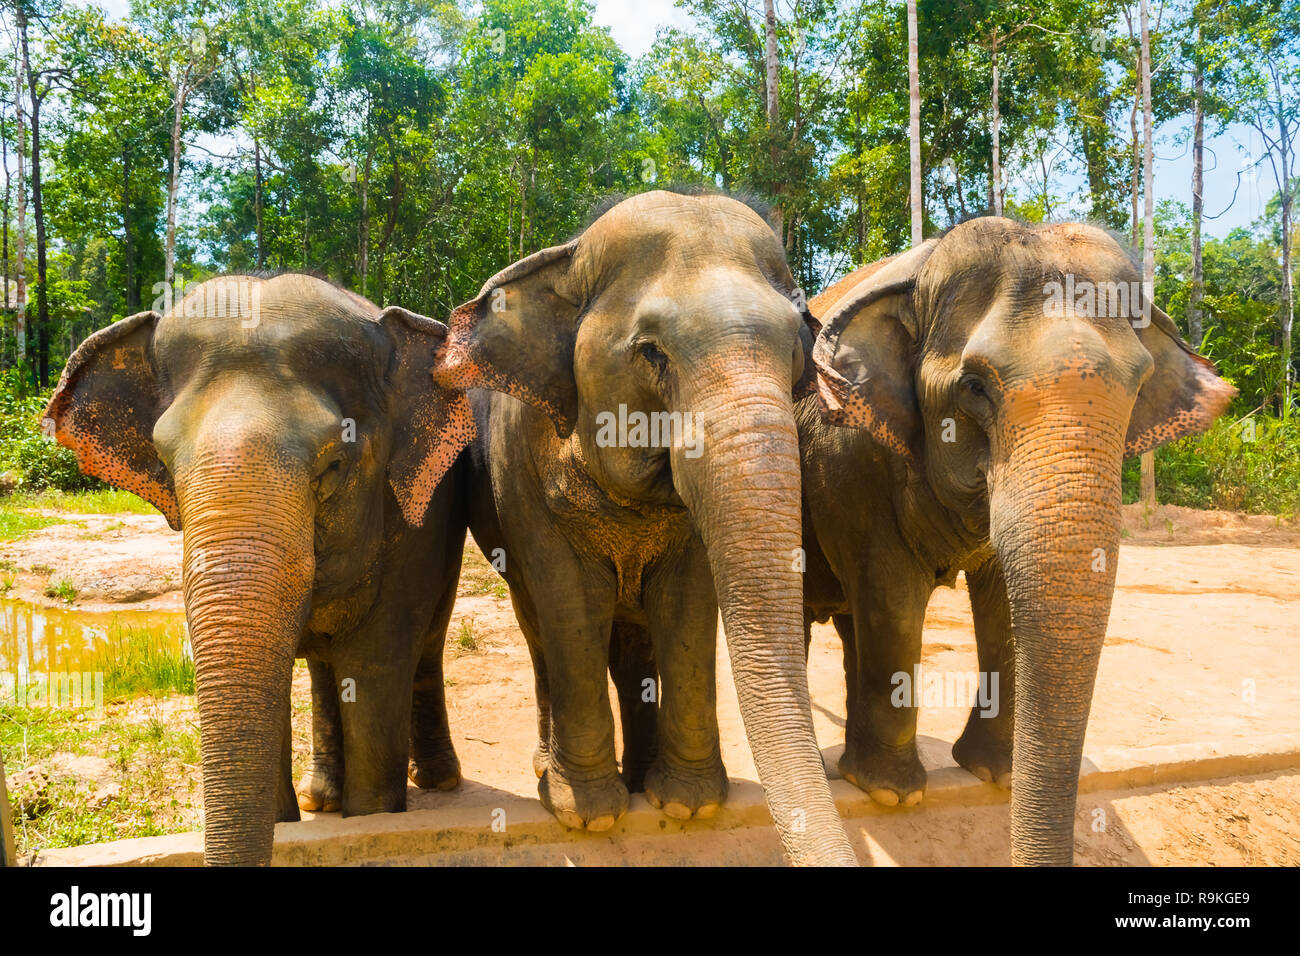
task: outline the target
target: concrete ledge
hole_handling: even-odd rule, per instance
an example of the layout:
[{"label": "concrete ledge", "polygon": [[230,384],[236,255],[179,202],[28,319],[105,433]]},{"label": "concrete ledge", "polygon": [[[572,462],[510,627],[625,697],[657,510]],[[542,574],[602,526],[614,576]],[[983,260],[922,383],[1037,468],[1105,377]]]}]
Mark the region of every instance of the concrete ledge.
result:
[{"label": "concrete ledge", "polygon": [[[305,815],[304,821],[277,825],[273,861],[276,866],[376,865],[389,864],[482,865],[566,863],[594,865],[769,865],[781,862],[780,848],[759,785],[754,781],[733,779],[728,802],[712,820],[684,822],[669,819],[635,794],[627,814],[611,831],[597,834],[568,830],[553,819],[535,799],[516,796],[488,798],[480,805],[346,818],[335,814]],[[1281,734],[1255,740],[1243,751],[1243,741],[1112,749],[1085,755],[1080,777],[1080,793],[1164,786],[1300,768],[1300,734]],[[202,864],[203,834],[195,832],[39,852],[31,866],[193,866]],[[922,823],[926,807],[974,807],[1007,802],[1010,792],[981,782],[959,767],[946,767],[930,773],[925,801],[917,809],[883,808],[847,782],[833,779],[830,787],[842,816],[849,818],[911,813]]]}]

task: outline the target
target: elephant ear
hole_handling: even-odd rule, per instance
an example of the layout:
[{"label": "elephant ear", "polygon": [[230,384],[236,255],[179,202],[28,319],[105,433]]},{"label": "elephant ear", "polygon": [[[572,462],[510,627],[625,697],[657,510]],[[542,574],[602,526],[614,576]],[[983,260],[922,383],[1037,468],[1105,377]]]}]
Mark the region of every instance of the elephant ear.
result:
[{"label": "elephant ear", "polygon": [[393,451],[388,464],[388,477],[406,522],[415,527],[420,527],[438,484],[476,433],[469,402],[464,393],[442,387],[432,381],[435,354],[447,338],[448,326],[431,318],[392,305],[380,312],[379,320],[394,341],[395,350],[389,377],[391,385],[390,408],[394,410],[393,431]]},{"label": "elephant ear", "polygon": [[141,497],[159,509],[173,529],[180,529],[179,509],[172,479],[158,455],[153,441],[153,428],[163,409],[161,392],[152,361],[152,338],[160,316],[155,310],[129,316],[91,335],[74,351],[46,408],[43,426],[58,442],[74,451],[81,471]]},{"label": "elephant ear", "polygon": [[1205,431],[1226,408],[1238,390],[1219,377],[1213,364],[1193,351],[1181,337],[1175,325],[1165,312],[1151,306],[1151,321],[1146,327],[1134,329],[1153,360],[1153,372],[1139,391],[1131,417],[1126,439],[1125,457],[1135,456],[1182,437]]},{"label": "elephant ear", "polygon": [[574,429],[579,405],[573,363],[579,302],[568,279],[576,241],[546,249],[520,260],[488,280],[476,298],[452,311],[448,338],[438,356],[435,378],[442,387],[460,389],[485,388],[507,393],[542,410],[554,421],[558,436],[567,437]]},{"label": "elephant ear", "polygon": [[920,410],[915,393],[913,366],[918,328],[911,298],[919,271],[933,251],[937,240],[930,240],[915,249],[883,262],[865,274],[859,283],[829,307],[812,353],[818,376],[817,387],[823,418],[833,424],[866,429],[876,441],[908,460],[915,460],[914,448],[921,432]]}]

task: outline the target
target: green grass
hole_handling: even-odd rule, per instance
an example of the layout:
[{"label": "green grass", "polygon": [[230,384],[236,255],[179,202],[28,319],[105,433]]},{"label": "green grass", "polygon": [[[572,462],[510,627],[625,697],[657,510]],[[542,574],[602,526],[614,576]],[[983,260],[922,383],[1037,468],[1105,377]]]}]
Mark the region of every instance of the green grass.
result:
[{"label": "green grass", "polygon": [[0,541],[10,541],[18,539],[33,531],[52,525],[63,523],[61,519],[57,518],[30,514],[20,511],[11,510],[8,506],[0,507]]},{"label": "green grass", "polygon": [[76,598],[78,591],[67,579],[60,579],[57,583],[53,582],[47,583],[44,589],[44,593],[47,597],[56,598],[72,603]]},{"label": "green grass", "polygon": [[89,491],[67,492],[50,489],[38,491],[19,491],[3,501],[4,510],[39,509],[63,510],[84,513],[105,514],[119,513],[158,514],[157,509],[132,493],[113,488],[105,488]]},{"label": "green grass", "polygon": [[461,620],[457,641],[458,646],[464,650],[469,651],[477,650],[479,645],[477,637],[474,632],[472,617]]},{"label": "green grass", "polygon": [[113,717],[94,722],[75,712],[55,709],[23,709],[0,705],[0,742],[8,774],[41,764],[57,753],[104,756],[112,762],[111,777],[100,784],[116,783],[122,788],[118,797],[103,807],[95,806],[86,782],[52,774],[49,789],[50,809],[33,819],[24,818],[12,805],[18,853],[199,829],[197,811],[201,798],[197,782],[187,769],[199,764],[199,737],[197,728],[185,721],[172,728],[155,719],[139,722]]},{"label": "green grass", "polygon": [[[117,489],[107,488],[93,491],[69,492],[50,490],[19,492],[0,499],[0,541],[17,540],[36,530],[65,522],[62,518],[31,513],[36,510],[48,510],[100,514],[132,513],[145,514],[157,514],[156,508],[134,495]],[[89,536],[96,537],[104,531],[115,529],[111,526]]]},{"label": "green grass", "polygon": [[111,701],[142,694],[161,696],[176,692],[187,694],[195,694],[195,675],[194,664],[181,634],[171,626],[114,625],[109,628],[106,645],[96,660],[89,661],[86,670],[102,670],[105,675],[105,697]]},{"label": "green grass", "polygon": [[508,586],[482,554],[474,547],[467,547],[464,553],[458,594],[465,596],[473,596],[490,594],[500,599],[507,599],[509,595]]}]

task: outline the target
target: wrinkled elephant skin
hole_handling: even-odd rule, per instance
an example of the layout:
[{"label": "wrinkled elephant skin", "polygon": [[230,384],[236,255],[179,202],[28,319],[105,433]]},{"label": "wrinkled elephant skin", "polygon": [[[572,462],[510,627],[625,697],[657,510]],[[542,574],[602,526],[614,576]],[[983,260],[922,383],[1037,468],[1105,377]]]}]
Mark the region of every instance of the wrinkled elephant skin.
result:
[{"label": "wrinkled elephant skin", "polygon": [[[443,711],[442,644],[454,596],[465,532],[460,453],[473,434],[465,396],[437,389],[430,378],[433,354],[446,335],[445,325],[398,309],[385,310],[314,277],[291,274],[271,278],[223,277],[194,286],[166,315],[145,311],[91,335],[72,356],[48,410],[60,442],[75,450],[82,470],[138,494],[158,507],[183,536],[183,588],[195,663],[203,762],[206,863],[268,864],[275,821],[298,818],[298,806],[355,814],[405,809],[407,770],[423,786],[451,786],[460,778]],[[289,694],[294,656],[307,656],[312,677],[314,753],[296,799],[290,778]]]},{"label": "wrinkled elephant skin", "polygon": [[1073,818],[1083,739],[1114,586],[1119,542],[1122,459],[1208,427],[1236,392],[1180,339],[1174,324],[1156,308],[1143,320],[1139,273],[1125,251],[1101,229],[1070,224],[1033,227],[992,217],[971,220],[905,254],[864,267],[814,299],[810,308],[821,324],[813,355],[818,372],[818,394],[799,403],[807,565],[805,595],[808,621],[831,617],[844,645],[847,693],[846,749],[839,765],[842,775],[886,805],[919,803],[926,783],[915,744],[917,695],[897,695],[919,663],[923,620],[931,591],[964,570],[969,584],[984,697],[953,749],[955,759],[982,779],[1008,787],[1012,781],[1012,856],[1016,863],[1067,864],[1072,860]]}]

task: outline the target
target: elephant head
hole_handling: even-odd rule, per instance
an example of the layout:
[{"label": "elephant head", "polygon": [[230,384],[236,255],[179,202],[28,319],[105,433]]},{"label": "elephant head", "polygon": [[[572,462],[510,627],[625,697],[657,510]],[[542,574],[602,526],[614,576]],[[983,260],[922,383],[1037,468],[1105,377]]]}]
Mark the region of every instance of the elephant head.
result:
[{"label": "elephant head", "polygon": [[[724,626],[745,727],[770,808],[790,859],[806,863],[855,863],[830,794],[812,724],[802,639],[801,581],[795,557],[800,546],[800,471],[791,393],[812,377],[804,355],[811,346],[782,249],[767,224],[744,204],[724,197],[651,192],[625,200],[606,212],[577,239],[522,259],[489,280],[475,299],[452,312],[448,339],[438,358],[436,377],[441,386],[501,390],[547,413],[559,436],[577,441],[586,468],[614,501],[685,508],[705,545]],[[678,440],[650,447],[600,434],[621,410],[679,424]]]},{"label": "elephant head", "polygon": [[1130,256],[1103,230],[1074,223],[1033,227],[990,216],[969,221],[877,267],[830,300],[814,351],[822,411],[830,422],[864,428],[926,481],[942,504],[974,531],[987,533],[1007,581],[1015,644],[1012,859],[1022,864],[1068,864],[1072,861],[1074,812],[1084,736],[1113,593],[1120,535],[1122,460],[1210,426],[1236,392],[1182,341],[1169,317],[1149,303]]},{"label": "elephant head", "polygon": [[314,277],[291,274],[272,278],[222,277],[195,287],[164,316],[152,311],[131,316],[93,334],[73,354],[46,411],[58,441],[74,450],[82,470],[151,501],[183,535],[183,588],[195,664],[203,759],[206,863],[269,864],[277,805],[287,780],[287,735],[292,661],[306,628],[328,633],[366,609],[369,570],[395,523],[420,524],[440,477],[474,433],[465,396],[439,391],[429,379],[434,351],[445,336],[445,325],[396,309],[384,310]]}]

